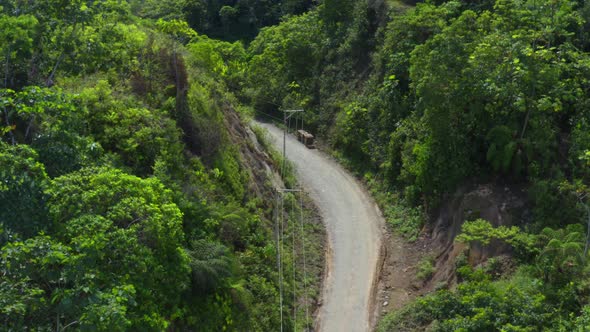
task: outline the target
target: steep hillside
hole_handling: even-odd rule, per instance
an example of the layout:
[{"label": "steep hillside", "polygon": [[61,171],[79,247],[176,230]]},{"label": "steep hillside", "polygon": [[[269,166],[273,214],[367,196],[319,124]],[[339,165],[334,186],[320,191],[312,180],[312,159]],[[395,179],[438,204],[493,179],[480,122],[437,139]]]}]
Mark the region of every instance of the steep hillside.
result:
[{"label": "steep hillside", "polygon": [[411,254],[410,264],[395,273],[415,273],[416,282],[406,284],[412,295],[434,292],[384,319],[381,330],[496,330],[533,329],[572,330],[585,325],[588,311],[587,258],[589,162],[589,85],[588,3],[581,1],[432,1],[411,6],[389,1],[389,15],[379,1],[324,1],[316,10],[288,19],[277,26],[263,29],[249,46],[249,68],[242,97],[262,113],[277,117],[279,109],[305,108],[305,127],[320,137],[339,159],[365,180],[379,202],[394,232],[408,239],[406,252],[425,254],[420,259]]},{"label": "steep hillside", "polygon": [[[280,162],[276,152],[264,152],[263,134],[247,132],[241,121],[253,115],[281,118],[281,109],[304,108],[303,122],[328,150],[363,180],[380,205],[393,234],[383,272],[406,276],[396,293],[407,306],[386,304],[379,330],[410,330],[473,331],[584,330],[590,322],[588,253],[590,161],[590,3],[580,0],[434,0],[425,2],[368,0],[208,1],[6,1],[0,1],[0,52],[2,56],[0,90],[0,308],[3,330],[206,330],[276,331],[283,325],[292,330],[291,314],[310,305],[304,294],[286,297],[282,313],[279,292],[296,278],[279,281],[272,227],[272,180],[267,171]],[[307,224],[316,244],[322,233],[314,221]],[[280,217],[297,218],[296,208]],[[293,186],[294,177],[283,174],[285,182]],[[298,321],[300,330],[312,324]],[[286,255],[287,264],[297,259]]]},{"label": "steep hillside", "polygon": [[[128,2],[112,1],[27,2],[7,1],[0,2],[0,50],[2,57],[0,153],[0,331],[42,330],[155,331],[216,331],[220,330],[265,331],[278,330],[281,323],[279,308],[279,285],[272,216],[274,188],[274,161],[242,123],[249,116],[228,90],[233,76],[240,73],[242,46],[208,39],[178,20],[148,20],[135,17]],[[292,326],[288,311],[313,309],[323,265],[321,245],[323,234],[314,213],[306,210],[309,247],[309,294],[298,294],[305,302],[284,301],[285,326]],[[284,213],[299,217],[297,208]],[[284,259],[294,260],[289,249]],[[285,289],[294,281],[283,280]]]}]

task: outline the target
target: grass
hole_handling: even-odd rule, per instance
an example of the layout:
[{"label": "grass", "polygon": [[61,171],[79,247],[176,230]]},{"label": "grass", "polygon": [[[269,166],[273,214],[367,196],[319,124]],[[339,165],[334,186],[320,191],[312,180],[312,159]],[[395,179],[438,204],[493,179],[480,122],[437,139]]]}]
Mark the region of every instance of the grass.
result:
[{"label": "grass", "polygon": [[418,263],[416,276],[419,280],[424,281],[430,279],[436,270],[434,263],[435,262],[434,257],[430,256],[426,256]]},{"label": "grass", "polygon": [[424,224],[425,218],[421,210],[417,207],[407,207],[404,202],[398,201],[385,206],[384,213],[387,222],[392,228],[396,232],[400,234],[410,242],[416,241]]},{"label": "grass", "polygon": [[377,181],[372,175],[366,174],[364,178],[372,195],[382,210],[387,223],[395,233],[399,234],[410,242],[416,241],[425,223],[426,217],[421,208],[409,206],[400,196],[398,193],[394,193],[386,190],[381,183],[381,181]]},{"label": "grass", "polygon": [[[263,148],[269,155],[273,163],[274,168],[280,171],[283,161],[283,157],[279,151],[275,149],[270,140],[268,136],[268,132],[263,128],[257,125],[251,125],[251,128],[255,135],[258,141]],[[295,171],[293,164],[287,160],[285,163],[285,174],[280,174],[287,188],[294,188],[297,182],[296,178]]]}]

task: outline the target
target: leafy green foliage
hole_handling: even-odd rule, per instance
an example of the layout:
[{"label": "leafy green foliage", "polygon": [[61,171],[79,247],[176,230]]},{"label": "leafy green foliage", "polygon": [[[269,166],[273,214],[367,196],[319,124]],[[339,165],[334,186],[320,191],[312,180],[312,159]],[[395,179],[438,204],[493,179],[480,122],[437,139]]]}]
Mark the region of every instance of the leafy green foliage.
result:
[{"label": "leafy green foliage", "polygon": [[[158,313],[156,307],[173,308],[179,300],[181,292],[187,283],[188,259],[180,244],[184,242],[181,225],[182,215],[177,206],[171,201],[170,192],[164,189],[157,179],[144,180],[116,171],[101,169],[86,169],[55,179],[48,193],[51,197],[49,201],[49,208],[52,218],[60,228],[64,228],[64,240],[71,238],[73,243],[85,253],[84,258],[96,264],[96,271],[106,276],[110,274],[123,277],[122,281],[135,285],[143,285],[136,288],[136,299],[140,305],[139,309],[157,314],[159,321],[171,313],[164,312]],[[134,325],[151,324],[150,322],[135,323]],[[109,247],[110,243],[118,245]]]},{"label": "leafy green foliage", "polygon": [[585,305],[582,311],[582,314],[575,319],[575,325],[570,327],[572,330],[581,331],[582,331],[587,328],[590,324],[590,307],[586,306]]},{"label": "leafy green foliage", "polygon": [[12,146],[0,141],[0,184],[0,227],[3,231],[2,237],[0,244],[5,244],[6,238],[10,239],[27,238],[51,227],[47,218],[46,199],[44,192],[49,180],[44,167],[38,160],[37,153],[28,146]]},{"label": "leafy green foliage", "polygon": [[123,163],[133,169],[139,174],[144,175],[150,173],[158,156],[179,152],[179,132],[173,121],[160,111],[147,109],[132,98],[126,98],[114,91],[108,82],[100,80],[93,88],[84,89],[80,95],[84,106],[87,110],[90,131],[105,150],[121,154]]},{"label": "leafy green foliage", "polygon": [[368,151],[367,147],[362,144],[367,141],[367,133],[364,126],[368,120],[368,110],[358,103],[351,103],[340,113],[336,120],[336,125],[337,131],[335,141],[336,147],[341,148],[347,151],[358,159],[357,163],[362,164],[366,162]]},{"label": "leafy green foliage", "polygon": [[[263,208],[268,207],[251,195],[248,171],[241,158],[242,149],[229,143],[227,116],[236,100],[227,90],[237,91],[242,88],[246,54],[241,43],[220,42],[195,33],[182,17],[173,13],[156,22],[141,20],[129,13],[138,3],[105,0],[90,3],[82,1],[21,2],[4,0],[0,9],[0,51],[3,77],[0,93],[0,206],[0,322],[2,329],[31,330],[161,331],[170,329],[187,330],[276,330],[280,322],[277,307],[278,278],[274,270],[276,254]],[[297,1],[284,1],[289,10],[302,10]],[[196,3],[178,10],[196,10]]]},{"label": "leafy green foliage", "polygon": [[[6,31],[19,31],[23,28],[27,29],[29,36],[19,34],[8,39],[24,43],[19,51],[23,57],[20,61],[30,59],[29,63],[17,70],[8,70],[4,73],[10,75],[5,81],[4,87],[13,88],[20,88],[27,85],[41,85],[54,86],[57,71],[68,73],[93,73],[99,70],[112,70],[116,72],[128,72],[133,69],[137,48],[143,41],[143,34],[135,25],[129,24],[130,19],[127,2],[103,0],[90,3],[79,1],[62,2],[53,1],[22,3],[18,1],[3,1],[3,10],[6,15],[2,15],[3,19],[21,21],[10,23],[14,26]],[[10,62],[5,62],[7,70]],[[25,70],[28,65],[32,70]]]},{"label": "leafy green foliage", "polygon": [[[312,12],[300,16],[294,17],[280,25],[263,29],[254,41],[250,44],[249,49],[251,56],[249,70],[247,77],[248,88],[246,92],[255,107],[265,112],[273,109],[291,94],[296,94],[300,86],[310,87],[308,83],[310,78],[319,62],[322,42],[321,26],[316,12]],[[289,100],[292,108],[298,104],[305,106],[306,101],[295,97],[295,100]],[[306,96],[309,90],[301,95]]]},{"label": "leafy green foliage", "polygon": [[194,240],[191,245],[191,250],[188,251],[192,273],[193,290],[198,291],[207,291],[214,290],[218,283],[224,282],[224,280],[232,275],[232,262],[228,254],[228,249],[219,244],[210,242],[204,240]]},{"label": "leafy green foliage", "polygon": [[536,236],[522,232],[515,226],[508,227],[504,226],[494,227],[487,221],[482,219],[476,219],[478,220],[465,222],[462,226],[462,233],[456,237],[456,241],[468,243],[478,243],[482,245],[488,245],[491,241],[496,240],[502,241],[510,245],[521,255],[529,255],[536,252],[535,244],[536,240]]},{"label": "leafy green foliage", "polygon": [[487,153],[487,161],[491,163],[494,171],[500,172],[500,171],[505,173],[509,171],[513,163],[521,164],[521,162],[514,160],[517,146],[517,142],[513,141],[514,135],[510,130],[510,129],[504,126],[499,126],[492,129],[488,134],[486,138],[490,141],[490,147]]},{"label": "leafy green foliage", "polygon": [[[2,248],[1,260],[4,276],[1,289],[3,294],[2,311],[5,315],[3,319],[5,326],[11,326],[26,329],[31,323],[39,327],[50,328],[56,312],[59,326],[60,312],[68,311],[68,319],[75,315],[73,308],[79,303],[71,301],[76,298],[71,292],[64,292],[61,284],[64,280],[62,272],[65,276],[64,266],[68,264],[71,254],[69,248],[56,242],[45,236],[38,236],[22,242],[9,243]],[[18,296],[19,290],[23,293],[23,297]]]},{"label": "leafy green foliage", "polygon": [[197,36],[187,47],[191,53],[195,66],[207,71],[208,73],[220,76],[231,91],[239,92],[243,85],[244,76],[246,71],[246,52],[243,45],[239,42],[230,43],[208,38],[205,36]]},{"label": "leafy green foliage", "polygon": [[509,281],[493,282],[486,280],[466,283],[459,286],[456,292],[442,290],[418,300],[405,310],[385,318],[379,326],[378,331],[391,331],[396,330],[407,331],[428,325],[434,321],[430,328],[434,331],[474,331],[497,330],[517,330],[522,331],[535,330],[549,325],[551,314],[547,312],[544,303],[544,297],[541,293],[541,284],[533,279],[518,276]]},{"label": "leafy green foliage", "polygon": [[2,82],[1,83],[3,88],[7,88],[22,84],[19,80],[25,69],[25,61],[31,58],[34,39],[33,36],[38,24],[37,19],[31,15],[22,15],[15,17],[9,16],[2,13],[2,7],[0,7],[0,44],[0,53],[2,56],[4,73]]},{"label": "leafy green foliage", "polygon": [[203,1],[172,0],[158,1],[154,0],[140,1],[131,1],[132,9],[140,16],[156,19],[173,20],[182,20],[188,22],[192,28],[199,32],[218,39],[229,40],[249,40],[255,37],[261,28],[279,23],[282,16],[293,14],[300,14],[309,8],[313,6],[314,2],[309,0],[252,1],[248,0],[238,2],[217,0]]},{"label": "leafy green foliage", "polygon": [[21,142],[30,144],[37,152],[40,160],[45,166],[49,176],[58,176],[73,171],[97,161],[103,151],[101,146],[88,136],[84,121],[84,117],[88,114],[85,110],[75,106],[78,98],[55,88],[45,88],[30,86],[18,92],[7,89],[0,91],[0,99],[4,105],[7,123],[13,124],[13,128],[7,134],[11,142]]},{"label": "leafy green foliage", "polygon": [[379,205],[384,206],[383,211],[387,223],[393,231],[401,235],[411,242],[416,241],[424,225],[426,218],[424,211],[417,207],[412,206],[402,199],[399,194],[395,193],[387,192],[383,189],[382,184],[374,178],[367,181],[371,191]]},{"label": "leafy green foliage", "polygon": [[586,277],[587,273],[586,269],[587,263],[587,257],[584,257],[584,228],[580,225],[570,225],[564,229],[554,230],[550,228],[545,228],[538,237],[542,245],[542,249],[536,260],[536,264],[538,272],[542,279],[556,285],[562,285]]},{"label": "leafy green foliage", "polygon": [[434,258],[432,257],[426,256],[418,263],[416,277],[420,280],[424,281],[430,279],[435,272],[436,272],[436,268],[434,266]]},{"label": "leafy green foliage", "polygon": [[186,22],[181,20],[172,20],[166,21],[162,19],[159,19],[156,24],[158,26],[159,30],[173,37],[177,40],[182,43],[186,43],[197,36],[196,32],[190,28]]}]

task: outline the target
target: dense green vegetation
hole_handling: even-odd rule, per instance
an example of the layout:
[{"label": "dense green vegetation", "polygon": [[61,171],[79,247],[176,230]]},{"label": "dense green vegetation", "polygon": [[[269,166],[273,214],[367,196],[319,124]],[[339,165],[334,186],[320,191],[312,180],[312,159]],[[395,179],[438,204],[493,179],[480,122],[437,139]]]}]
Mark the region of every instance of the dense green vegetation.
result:
[{"label": "dense green vegetation", "polygon": [[486,221],[481,219],[463,224],[463,233],[456,240],[472,244],[487,245],[492,241],[502,241],[509,244],[514,248],[516,257],[521,264],[515,272],[506,276],[502,276],[500,262],[494,258],[490,258],[484,266],[472,267],[464,258],[457,261],[457,273],[462,281],[454,291],[440,290],[417,300],[402,310],[385,317],[380,326],[379,331],[401,330],[409,331],[426,329],[436,331],[534,331],[541,330],[564,331],[586,331],[588,327],[588,267],[584,250],[585,230],[581,224],[573,224],[558,230],[547,228],[537,235],[522,232],[515,226],[494,228]]},{"label": "dense green vegetation", "polygon": [[[457,241],[480,247],[499,242],[510,247],[518,267],[503,274],[494,258],[475,268],[465,258],[457,260],[456,273],[460,282],[454,290],[439,290],[384,318],[379,330],[491,331],[586,330],[590,323],[588,240],[590,161],[590,4],[580,0],[433,0],[426,3],[340,0],[236,1],[101,1],[0,1],[0,49],[2,68],[0,87],[0,308],[3,330],[61,330],[65,328],[107,330],[278,330],[276,253],[268,221],[271,206],[251,191],[252,174],[226,127],[229,112],[278,114],[281,108],[305,107],[305,126],[326,141],[336,156],[366,181],[392,227],[412,241],[448,196],[466,182],[514,184],[526,189],[531,214],[513,226],[494,227],[482,219],[466,222]],[[420,264],[420,277],[427,280],[434,272],[434,257],[425,257]]]},{"label": "dense green vegetation", "polygon": [[173,19],[186,21],[193,29],[210,37],[228,40],[250,40],[256,36],[260,28],[279,23],[283,16],[301,14],[313,6],[315,1],[309,0],[266,0],[262,1],[244,0],[201,0],[197,1],[179,0],[131,0],[132,11],[140,17],[153,18]]},{"label": "dense green vegetation", "polygon": [[[328,138],[335,148],[357,169],[378,175],[386,187],[399,188],[410,202],[436,206],[440,198],[470,177],[476,176],[485,180],[500,176],[514,182],[534,183],[549,179],[556,183],[566,180],[583,179],[587,175],[585,113],[588,56],[584,18],[587,10],[575,1],[530,3],[507,1],[485,2],[478,5],[453,1],[436,4],[423,4],[402,13],[392,12],[390,22],[378,28],[377,10],[360,1],[346,12],[339,6],[331,8],[328,1],[317,10],[288,20],[278,26],[264,29],[249,47],[251,60],[245,93],[259,109],[270,111],[280,106],[302,106],[309,109],[307,121],[311,128]],[[539,191],[545,192],[557,186],[547,183]],[[569,221],[578,221],[576,214]]]},{"label": "dense green vegetation", "polygon": [[[153,10],[146,20],[132,14],[139,2],[103,1],[0,1],[0,113],[0,331],[50,331],[77,330],[100,331],[161,331],[165,330],[206,331],[271,331],[279,329],[279,285],[271,223],[273,201],[262,201],[261,194],[270,194],[270,184],[255,178],[240,147],[250,142],[236,144],[227,127],[241,126],[239,118],[227,116],[239,105],[229,89],[238,89],[244,69],[245,51],[241,44],[212,40],[193,31],[185,21],[172,19],[157,10],[176,10],[171,2],[148,1],[142,8]],[[293,297],[285,297],[285,325],[290,326],[288,311],[293,310]],[[285,275],[292,275],[290,257],[286,254]],[[288,2],[295,12],[302,10],[297,2]],[[307,283],[318,285],[317,272]],[[273,23],[279,18],[275,17],[256,25]],[[291,289],[289,277],[283,287]]]},{"label": "dense green vegetation", "polygon": [[[242,97],[260,111],[271,114],[280,108],[305,107],[307,128],[327,140],[335,155],[367,181],[393,228],[414,241],[426,221],[456,189],[468,182],[514,184],[527,190],[530,214],[513,228],[493,228],[484,220],[465,224],[461,241],[486,247],[491,240],[511,246],[518,269],[498,275],[493,257],[484,266],[474,267],[463,261],[457,268],[460,283],[455,290],[440,290],[387,317],[380,326],[382,331],[426,329],[450,331],[483,331],[584,330],[588,328],[588,273],[587,234],[590,133],[589,85],[590,63],[588,36],[590,8],[586,1],[513,0],[482,1],[427,1],[411,7],[395,2],[387,17],[381,1],[326,1],[307,14],[287,19],[277,26],[264,28],[248,47],[248,68]],[[433,272],[432,259],[427,257],[418,266],[420,277],[426,280]]]}]

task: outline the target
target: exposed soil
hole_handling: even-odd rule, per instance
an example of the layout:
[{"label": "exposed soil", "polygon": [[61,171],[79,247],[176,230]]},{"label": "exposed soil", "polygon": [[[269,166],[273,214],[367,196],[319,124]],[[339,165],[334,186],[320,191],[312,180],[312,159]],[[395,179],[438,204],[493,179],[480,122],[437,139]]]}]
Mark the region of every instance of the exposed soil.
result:
[{"label": "exposed soil", "polygon": [[[462,187],[443,204],[428,228],[423,229],[420,237],[414,243],[409,243],[387,227],[385,231],[382,265],[376,300],[375,314],[379,319],[385,314],[399,309],[415,298],[441,288],[454,288],[457,283],[455,268],[456,258],[464,252],[471,266],[484,265],[489,257],[500,257],[506,268],[510,270],[510,248],[500,243],[493,243],[485,247],[468,247],[464,244],[454,242],[464,221],[482,218],[489,221],[495,226],[506,225],[516,225],[527,222],[526,196],[520,188],[497,184],[471,184]],[[418,265],[426,257],[434,257],[435,272],[428,280],[417,279]]]},{"label": "exposed soil", "polygon": [[425,286],[423,282],[418,280],[416,276],[417,270],[417,266],[423,257],[432,254],[433,249],[426,237],[422,237],[413,243],[409,243],[400,236],[388,229],[384,238],[384,246],[381,264],[381,270],[376,299],[375,315],[380,319],[385,314],[401,308],[411,300],[417,296],[422,295],[428,292],[429,288]]},{"label": "exposed soil", "polygon": [[[498,257],[510,267],[510,248],[499,243],[493,243],[485,248],[477,247],[468,248],[463,244],[453,241],[459,232],[464,221],[482,218],[491,222],[494,226],[520,224],[527,221],[526,196],[520,188],[498,184],[470,184],[464,186],[448,197],[428,224],[415,242],[410,243],[392,230],[389,226],[382,227],[383,238],[376,272],[377,278],[372,288],[370,326],[374,326],[383,315],[401,308],[412,300],[440,288],[454,288],[457,283],[455,268],[456,258],[464,252],[472,266],[483,264],[491,257]],[[425,257],[432,257],[434,261],[434,272],[430,278],[421,281],[417,276],[418,266]],[[332,264],[334,252],[330,246],[323,246],[325,254],[324,260],[316,261],[327,266]],[[305,204],[314,211],[317,218],[316,222],[320,223],[319,211],[313,208],[314,203],[310,200]],[[316,310],[314,317],[318,315],[320,308],[326,303],[314,302]],[[324,270],[324,281],[330,277],[330,271],[316,265],[319,270]],[[268,172],[270,163],[270,159],[264,166]],[[325,289],[318,294],[325,293]]]}]

